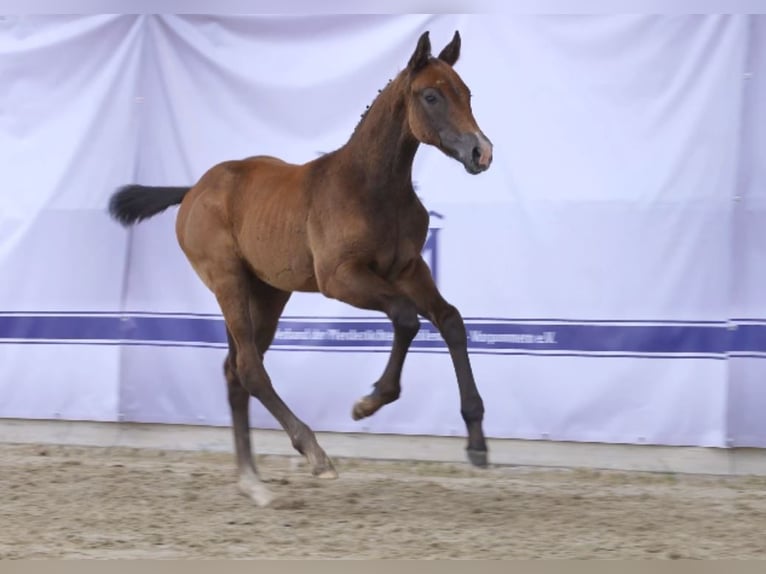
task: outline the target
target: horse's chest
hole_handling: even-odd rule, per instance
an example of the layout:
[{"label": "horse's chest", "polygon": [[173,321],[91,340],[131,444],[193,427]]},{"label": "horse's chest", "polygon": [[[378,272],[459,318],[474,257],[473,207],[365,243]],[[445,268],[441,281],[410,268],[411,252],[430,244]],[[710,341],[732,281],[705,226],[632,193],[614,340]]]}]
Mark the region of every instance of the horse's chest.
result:
[{"label": "horse's chest", "polygon": [[427,218],[424,222],[412,217],[400,217],[382,218],[378,221],[376,237],[377,237],[373,260],[373,269],[386,278],[393,279],[420,254],[427,232]]}]

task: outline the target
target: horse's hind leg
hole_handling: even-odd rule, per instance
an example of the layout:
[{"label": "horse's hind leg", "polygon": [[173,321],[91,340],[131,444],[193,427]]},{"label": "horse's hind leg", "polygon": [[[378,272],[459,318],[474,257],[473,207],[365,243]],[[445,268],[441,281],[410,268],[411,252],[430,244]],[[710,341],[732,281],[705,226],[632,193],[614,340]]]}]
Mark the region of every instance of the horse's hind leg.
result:
[{"label": "horse's hind leg", "polygon": [[[318,443],[312,430],[291,411],[274,389],[263,364],[263,356],[270,345],[277,327],[279,318],[290,294],[267,285],[243,269],[235,276],[231,276],[225,281],[220,281],[215,292],[224,315],[235,350],[233,365],[236,377],[248,394],[256,397],[278,421],[287,433],[297,451],[305,455],[312,467],[313,474],[325,478],[333,478],[337,475],[330,460]],[[232,418],[239,417],[240,425],[235,424],[235,441],[242,454],[237,454],[241,469],[253,466],[249,443],[243,436],[249,429],[242,405],[244,401],[240,395],[232,395],[230,387],[230,405],[233,397]],[[236,436],[239,428],[240,438]]]},{"label": "horse's hind leg", "polygon": [[241,492],[249,497],[262,506],[266,506],[274,497],[261,481],[254,462],[251,443],[249,419],[249,404],[250,396],[248,392],[242,385],[237,375],[236,368],[236,347],[227,328],[227,335],[229,342],[229,352],[224,362],[224,372],[227,384],[228,400],[232,417],[232,424],[239,481],[238,486]]}]

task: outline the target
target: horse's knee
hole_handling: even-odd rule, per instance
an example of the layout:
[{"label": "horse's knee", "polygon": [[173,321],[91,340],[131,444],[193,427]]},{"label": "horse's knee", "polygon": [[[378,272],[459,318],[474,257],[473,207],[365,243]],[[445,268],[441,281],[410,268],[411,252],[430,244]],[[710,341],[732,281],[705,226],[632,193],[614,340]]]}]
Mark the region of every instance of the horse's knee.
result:
[{"label": "horse's knee", "polygon": [[417,310],[414,304],[406,301],[401,301],[394,305],[391,311],[390,315],[395,331],[410,340],[416,336],[420,328],[420,323]]},{"label": "horse's knee", "polygon": [[466,424],[477,423],[483,421],[484,411],[484,407],[483,402],[480,396],[476,395],[464,403],[461,409],[461,416]]},{"label": "horse's knee", "polygon": [[448,346],[463,346],[467,345],[467,336],[464,322],[458,310],[453,305],[448,305],[441,314],[440,321],[443,337]]}]

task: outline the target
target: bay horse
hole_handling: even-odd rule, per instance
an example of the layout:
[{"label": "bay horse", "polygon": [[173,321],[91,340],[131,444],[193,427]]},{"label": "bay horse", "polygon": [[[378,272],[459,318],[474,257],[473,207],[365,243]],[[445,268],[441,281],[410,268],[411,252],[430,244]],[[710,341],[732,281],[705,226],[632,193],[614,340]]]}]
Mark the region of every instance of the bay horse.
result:
[{"label": "bay horse", "polygon": [[472,112],[469,89],[453,68],[460,55],[461,39],[458,31],[436,58],[432,56],[428,30],[421,35],[406,67],[377,95],[344,145],[303,165],[291,164],[269,155],[222,162],[209,169],[193,187],[123,186],[110,197],[109,213],[124,225],[131,225],[180,203],[175,223],[178,244],[199,277],[215,296],[224,317],[229,349],[224,362],[240,490],[260,506],[268,505],[274,496],[261,480],[252,456],[248,411],[250,395],[258,399],[283,427],[296,450],[307,458],[315,477],[337,478],[333,463],[319,445],[313,431],[280,399],[264,367],[263,357],[274,338],[280,316],[292,292],[316,292],[359,308],[383,312],[391,320],[394,333],[388,364],[370,392],[352,406],[354,421],[371,415],[400,396],[400,377],[407,352],[420,327],[419,314],[434,323],[448,346],[460,391],[461,413],[467,428],[467,455],[470,462],[479,467],[487,466],[487,447],[483,429],[484,406],[468,359],[466,330],[460,312],[442,297],[421,254],[428,230],[429,215],[415,193],[411,177],[413,160],[420,143],[434,146],[461,163],[470,174],[478,174],[490,168],[493,145],[479,128]]}]

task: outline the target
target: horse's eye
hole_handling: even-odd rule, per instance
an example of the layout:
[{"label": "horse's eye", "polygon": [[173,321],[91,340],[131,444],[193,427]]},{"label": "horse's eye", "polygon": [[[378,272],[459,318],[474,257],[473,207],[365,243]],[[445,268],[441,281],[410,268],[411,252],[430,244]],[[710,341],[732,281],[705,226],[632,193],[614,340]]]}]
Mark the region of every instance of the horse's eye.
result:
[{"label": "horse's eye", "polygon": [[434,104],[436,102],[438,98],[433,94],[426,94],[424,98],[426,102],[430,104]]}]

